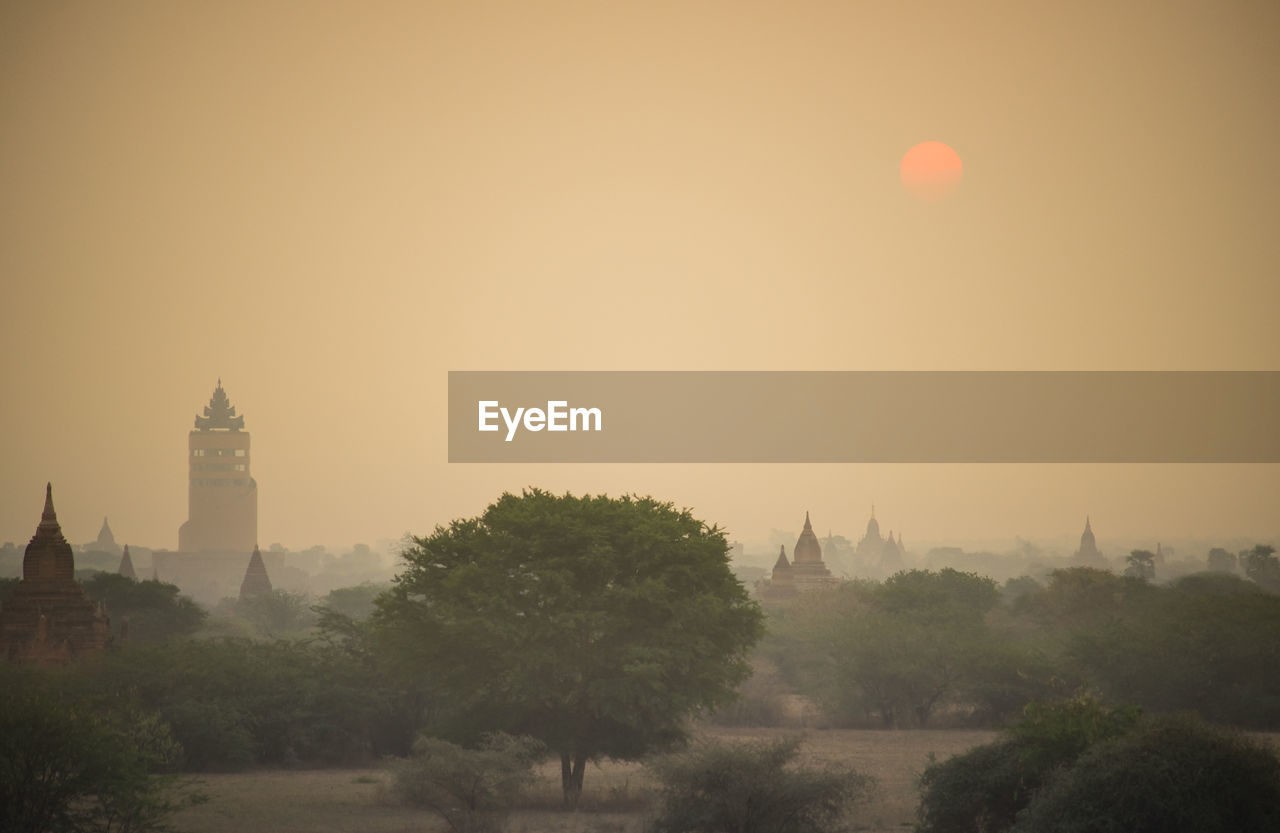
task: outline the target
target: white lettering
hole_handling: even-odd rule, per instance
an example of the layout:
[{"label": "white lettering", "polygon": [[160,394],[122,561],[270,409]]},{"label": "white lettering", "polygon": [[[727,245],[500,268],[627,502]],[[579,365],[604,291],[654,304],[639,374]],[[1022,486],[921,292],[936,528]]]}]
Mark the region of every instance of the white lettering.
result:
[{"label": "white lettering", "polygon": [[478,430],[482,432],[499,430],[497,425],[490,425],[489,420],[498,416],[498,413],[490,411],[490,406],[497,406],[499,402],[490,400],[491,401],[479,401],[479,425]]},{"label": "white lettering", "polygon": [[561,400],[548,401],[547,416],[547,431],[553,431],[560,432],[569,430],[568,426],[561,420],[567,415],[564,409],[567,405],[567,401]]},{"label": "white lettering", "polygon": [[501,413],[508,429],[506,438],[506,442],[512,441],[518,427],[521,416],[525,408],[521,407],[516,409],[514,418],[512,418],[507,408],[501,408]]},{"label": "white lettering", "polygon": [[569,408],[567,400],[548,400],[546,409],[535,407],[518,407],[513,410],[501,406],[497,400],[480,400],[478,404],[478,430],[482,432],[493,432],[501,430],[497,422],[499,418],[506,429],[505,442],[513,441],[520,428],[535,432],[545,430],[558,432],[571,431],[602,431],[603,419],[602,408]]},{"label": "white lettering", "polygon": [[[573,408],[570,412],[569,430],[576,431],[581,429],[577,428],[577,420],[581,415],[583,422],[583,427],[581,430],[590,431],[602,431],[602,411],[598,408]],[[595,426],[591,428],[589,417],[594,416],[595,422]]]}]

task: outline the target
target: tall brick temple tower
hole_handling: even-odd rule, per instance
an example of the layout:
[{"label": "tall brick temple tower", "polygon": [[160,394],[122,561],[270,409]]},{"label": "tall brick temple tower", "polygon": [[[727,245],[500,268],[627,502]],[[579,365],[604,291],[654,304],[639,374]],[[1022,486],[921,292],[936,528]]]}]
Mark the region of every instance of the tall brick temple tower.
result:
[{"label": "tall brick temple tower", "polygon": [[111,640],[109,620],[102,606],[90,600],[74,576],[75,567],[72,549],[62,533],[53,504],[51,485],[47,485],[44,507],[41,520],[25,551],[22,578],[15,587],[11,599],[0,608],[0,658],[46,666],[55,666],[101,654]]},{"label": "tall brick temple tower", "polygon": [[237,416],[219,380],[203,416],[195,417],[195,429],[189,433],[189,518],[179,529],[179,550],[183,552],[248,552],[257,545],[257,484],[250,474],[250,435],[244,429],[244,415]]}]

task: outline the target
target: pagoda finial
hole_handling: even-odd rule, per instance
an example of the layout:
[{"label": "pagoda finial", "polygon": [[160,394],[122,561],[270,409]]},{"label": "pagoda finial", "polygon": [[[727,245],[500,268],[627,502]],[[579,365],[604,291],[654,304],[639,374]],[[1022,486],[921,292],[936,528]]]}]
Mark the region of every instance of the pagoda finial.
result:
[{"label": "pagoda finial", "polygon": [[205,431],[213,429],[220,429],[238,431],[244,428],[244,416],[236,416],[236,408],[232,406],[222,385],[219,377],[217,386],[210,400],[209,405],[204,408],[204,417],[196,416],[195,427],[200,430]]},{"label": "pagoda finial", "polygon": [[871,518],[874,519],[875,517],[875,506],[874,501],[871,506]]},{"label": "pagoda finial", "polygon": [[806,517],[804,527],[807,530],[811,530],[811,525],[809,512],[806,510]]},{"label": "pagoda finial", "polygon": [[52,499],[51,482],[47,482],[46,491],[46,498],[42,514],[41,525],[50,524],[57,524],[56,514]]}]

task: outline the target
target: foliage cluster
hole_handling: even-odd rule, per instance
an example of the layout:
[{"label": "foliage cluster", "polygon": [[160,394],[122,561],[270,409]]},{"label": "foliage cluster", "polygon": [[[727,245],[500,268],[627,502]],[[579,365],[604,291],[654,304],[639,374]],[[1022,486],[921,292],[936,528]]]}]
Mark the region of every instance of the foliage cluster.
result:
[{"label": "foliage cluster", "polygon": [[0,830],[16,833],[141,833],[169,830],[168,819],[177,809],[202,799],[188,782],[168,773],[182,753],[160,716],[141,708],[134,699],[89,696],[54,686],[52,678],[23,668],[0,667]]},{"label": "foliage cluster", "polygon": [[189,635],[197,631],[206,619],[206,612],[188,596],[180,595],[179,586],[154,580],[137,581],[115,573],[97,572],[82,582],[86,595],[95,602],[104,602],[110,616],[112,628],[117,637],[122,636],[124,621],[128,621],[127,641],[132,644],[153,644]]},{"label": "foliage cluster", "polygon": [[1008,829],[1045,781],[1057,768],[1071,765],[1091,744],[1122,734],[1138,722],[1138,712],[1134,709],[1109,710],[1094,696],[1082,695],[1049,706],[1038,701],[1028,704],[1022,717],[1011,726],[997,742],[980,746],[943,762],[930,764],[921,778],[922,799],[918,810],[924,833],[981,833]]},{"label": "foliage cluster", "polygon": [[50,687],[73,699],[98,697],[135,700],[164,721],[183,750],[182,765],[189,770],[232,770],[254,765],[313,765],[366,763],[388,754],[407,754],[417,726],[417,708],[411,696],[391,683],[373,662],[345,642],[256,641],[245,639],[175,641],[158,645],[134,646],[109,653],[100,663],[74,667],[58,672],[36,672]]},{"label": "foliage cluster", "polygon": [[[1194,574],[1165,585],[1088,567],[1055,571],[1045,585],[1028,578],[1015,580],[1001,593],[990,579],[951,570],[902,572],[882,582],[854,581],[807,601],[805,606],[771,613],[770,632],[759,654],[777,665],[788,685],[818,702],[835,725],[916,727],[936,724],[999,725],[1034,700],[1058,698],[1082,689],[1098,690],[1108,702],[1137,704],[1149,712],[1194,711],[1211,721],[1251,728],[1280,728],[1280,612],[1280,596],[1266,592],[1261,583],[1218,571]],[[1259,565],[1272,555],[1259,549]]]},{"label": "foliage cluster", "polygon": [[838,828],[851,807],[869,796],[874,780],[841,765],[807,766],[797,764],[803,738],[795,737],[778,740],[735,743],[700,740],[684,751],[656,759],[649,765],[662,786],[660,807],[652,829],[657,833],[822,833]]},{"label": "foliage cluster", "polygon": [[580,794],[586,761],[604,757],[633,758],[674,745],[686,738],[686,717],[731,699],[734,687],[750,673],[745,655],[763,630],[760,610],[730,571],[724,534],[682,510],[648,497],[560,496],[534,489],[519,495],[505,494],[476,518],[455,521],[414,542],[403,554],[405,568],[370,620],[378,649],[430,696],[430,733],[465,743],[493,730],[537,737],[560,759],[565,803],[572,807]]},{"label": "foliage cluster", "polygon": [[534,779],[533,766],[545,753],[545,748],[536,739],[493,733],[483,737],[477,749],[468,749],[444,740],[423,735],[414,742],[412,756],[393,765],[394,793],[400,799],[410,804],[427,808],[438,814],[454,833],[488,833],[501,829],[507,814],[519,795]]},{"label": "foliage cluster", "polygon": [[1134,708],[1109,710],[1091,695],[1053,704],[1036,703],[996,741],[928,767],[922,778],[918,829],[923,833],[1083,833],[1104,830],[1162,833],[1275,830],[1280,822],[1280,761],[1273,750],[1237,734],[1213,728],[1189,714],[1142,719]]},{"label": "foliage cluster", "polygon": [[1130,833],[1264,833],[1280,829],[1280,761],[1274,751],[1242,735],[1215,729],[1189,715],[1171,715],[1143,723],[1134,731],[1088,748],[1071,767],[1056,771],[1012,827],[1013,833],[1087,833],[1100,830],[1121,830]]}]

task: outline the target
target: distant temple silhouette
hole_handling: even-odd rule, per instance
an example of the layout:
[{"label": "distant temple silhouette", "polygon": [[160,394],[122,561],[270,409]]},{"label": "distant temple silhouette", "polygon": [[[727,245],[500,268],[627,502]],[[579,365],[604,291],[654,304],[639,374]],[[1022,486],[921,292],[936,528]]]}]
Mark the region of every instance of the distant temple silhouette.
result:
[{"label": "distant temple silhouette", "polygon": [[269,596],[273,591],[269,576],[259,548],[255,546],[248,565],[240,588],[239,599],[241,601],[262,596]]},{"label": "distant temple silhouette", "polygon": [[1101,567],[1106,566],[1107,562],[1102,552],[1097,549],[1094,533],[1091,528],[1090,518],[1087,516],[1084,530],[1081,536],[1080,546],[1073,557],[1083,566],[1092,566]]},{"label": "distant temple silhouette", "polygon": [[244,430],[244,415],[237,416],[220,380],[202,417],[195,417],[195,429],[189,433],[189,518],[179,529],[179,550],[185,552],[230,551],[248,552],[257,543],[257,484],[250,474],[250,434]]},{"label": "distant temple silhouette", "polygon": [[120,564],[117,570],[118,574],[135,581],[137,580],[137,575],[129,551],[127,543],[124,548]]},{"label": "distant temple silhouette", "polygon": [[871,573],[878,573],[888,576],[903,569],[903,557],[904,551],[900,537],[896,543],[891,529],[887,538],[881,537],[879,524],[875,516],[875,509],[873,504],[864,537],[856,544],[855,556],[859,570]]},{"label": "distant temple silhouette", "polygon": [[107,517],[104,516],[102,526],[97,538],[93,543],[89,544],[84,547],[85,551],[107,552],[105,553],[115,554],[120,552],[120,547],[116,542],[113,534],[110,528]]},{"label": "distant temple silhouette", "polygon": [[800,594],[833,586],[839,583],[824,563],[820,544],[812,528],[808,511],[806,514],[805,523],[793,550],[793,561],[788,562],[784,545],[781,549],[769,582],[762,585],[760,591],[763,599],[768,602],[784,601]]},{"label": "distant temple silhouette", "polygon": [[53,505],[51,484],[47,484],[42,518],[24,553],[22,578],[15,587],[12,597],[0,610],[0,657],[15,661],[51,666],[100,655],[111,640],[109,620],[102,606],[91,601],[74,577],[75,568],[72,548],[63,536]]},{"label": "distant temple silhouette", "polygon": [[[245,429],[245,416],[238,415],[219,379],[211,398],[188,435],[188,519],[178,528],[179,550],[153,552],[153,578],[177,584],[185,592],[208,604],[235,595],[244,575],[245,558],[258,550],[258,489],[250,468],[250,435]],[[274,558],[277,566],[282,566],[283,554],[257,554],[255,559],[263,564],[263,578],[267,562]]]}]

